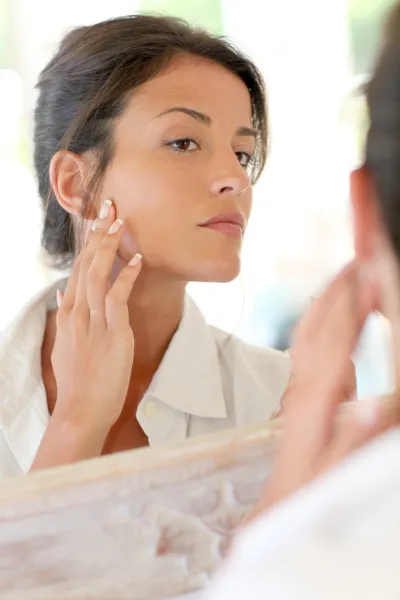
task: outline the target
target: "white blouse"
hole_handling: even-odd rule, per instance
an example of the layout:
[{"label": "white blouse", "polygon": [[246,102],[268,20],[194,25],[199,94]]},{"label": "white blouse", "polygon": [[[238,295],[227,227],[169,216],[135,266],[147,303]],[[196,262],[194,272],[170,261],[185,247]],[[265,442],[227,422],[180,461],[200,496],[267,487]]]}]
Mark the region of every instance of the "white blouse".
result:
[{"label": "white blouse", "polygon": [[[250,425],[268,420],[279,406],[280,398],[287,384],[290,368],[290,359],[283,353],[250,345],[240,339],[207,324],[201,312],[191,297],[186,295],[183,318],[151,383],[137,409],[137,419],[148,437],[150,446],[170,442],[182,441],[188,437],[218,430]],[[0,478],[26,473],[30,468],[50,418],[41,370],[41,350],[46,323],[47,312],[54,309],[56,289],[62,287],[59,281],[42,291],[29,301],[0,336]]]}]

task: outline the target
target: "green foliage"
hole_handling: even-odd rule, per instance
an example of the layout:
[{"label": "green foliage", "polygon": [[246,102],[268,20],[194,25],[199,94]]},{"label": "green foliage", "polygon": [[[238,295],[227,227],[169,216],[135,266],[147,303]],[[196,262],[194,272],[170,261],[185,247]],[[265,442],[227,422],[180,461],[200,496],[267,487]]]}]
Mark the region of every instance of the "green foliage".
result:
[{"label": "green foliage", "polygon": [[390,7],[394,5],[396,0],[348,0],[348,5],[351,41],[354,60],[354,64],[355,74],[362,75],[369,73],[373,65],[374,58],[379,47],[381,36],[381,31],[382,25]]},{"label": "green foliage", "polygon": [[140,12],[147,13],[167,14],[185,19],[192,25],[199,26],[213,33],[222,34],[223,27],[222,20],[222,13],[220,0],[140,0]]}]

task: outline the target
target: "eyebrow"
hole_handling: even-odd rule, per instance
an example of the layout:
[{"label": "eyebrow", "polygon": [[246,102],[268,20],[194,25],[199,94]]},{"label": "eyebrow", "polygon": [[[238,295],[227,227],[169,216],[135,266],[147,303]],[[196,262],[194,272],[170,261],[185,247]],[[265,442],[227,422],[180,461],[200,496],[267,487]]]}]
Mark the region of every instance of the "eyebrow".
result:
[{"label": "eyebrow", "polygon": [[[212,119],[207,115],[203,113],[193,109],[186,107],[182,106],[170,107],[172,108],[167,109],[158,115],[157,114],[157,118],[172,113],[176,112],[180,112],[185,114],[191,117],[200,122],[209,126],[212,124]],[[236,134],[243,137],[250,137],[257,138],[257,130],[252,128],[246,127],[241,127],[237,130]]]},{"label": "eyebrow", "polygon": [[247,127],[241,127],[236,131],[237,135],[245,137],[249,136],[250,137],[257,138],[258,134],[256,129]]}]

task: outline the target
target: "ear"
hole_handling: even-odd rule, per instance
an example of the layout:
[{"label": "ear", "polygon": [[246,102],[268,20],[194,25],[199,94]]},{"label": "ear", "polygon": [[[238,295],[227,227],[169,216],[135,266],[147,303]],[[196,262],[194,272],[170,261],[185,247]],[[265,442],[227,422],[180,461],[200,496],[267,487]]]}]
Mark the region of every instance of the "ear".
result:
[{"label": "ear", "polygon": [[380,221],[375,196],[375,187],[370,175],[365,167],[361,167],[353,172],[350,179],[350,190],[353,218],[353,232],[354,248],[356,257],[362,261],[366,261],[371,258],[374,252],[374,244],[377,235],[380,230]]},{"label": "ear", "polygon": [[[49,174],[51,186],[58,201],[65,211],[72,215],[82,215],[82,209],[86,207],[84,201],[87,193],[86,184],[88,177],[89,166],[86,159],[82,156],[66,150],[59,150],[53,157],[50,164]],[[85,219],[94,219],[97,215],[85,214]],[[93,212],[94,207],[89,204],[88,211]]]}]

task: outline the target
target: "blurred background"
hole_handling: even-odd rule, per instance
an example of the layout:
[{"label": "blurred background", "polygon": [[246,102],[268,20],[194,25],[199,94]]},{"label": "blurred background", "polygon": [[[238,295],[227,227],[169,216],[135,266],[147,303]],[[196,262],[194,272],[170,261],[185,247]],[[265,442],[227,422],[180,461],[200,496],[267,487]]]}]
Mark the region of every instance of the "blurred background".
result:
[{"label": "blurred background", "polygon": [[[364,98],[359,86],[368,78],[378,44],[382,19],[394,0],[279,0],[245,0],[71,0],[61,3],[50,0],[0,0],[0,194],[2,222],[0,239],[1,279],[0,329],[4,327],[29,296],[55,276],[41,261],[40,244],[41,214],[31,162],[32,115],[35,102],[35,83],[39,72],[54,51],[62,35],[72,27],[126,14],[152,12],[176,15],[231,39],[254,59],[264,75],[268,89],[271,131],[271,151],[267,168],[254,191],[254,210],[244,249],[242,276],[230,285],[191,285],[190,290],[210,321],[254,343],[284,349],[288,348],[292,328],[310,301],[328,279],[352,254],[350,209],[348,199],[348,177],[350,170],[362,160],[362,147],[367,125]],[[386,391],[389,385],[384,323],[377,316],[370,321],[364,333],[356,359],[360,394]]]}]

